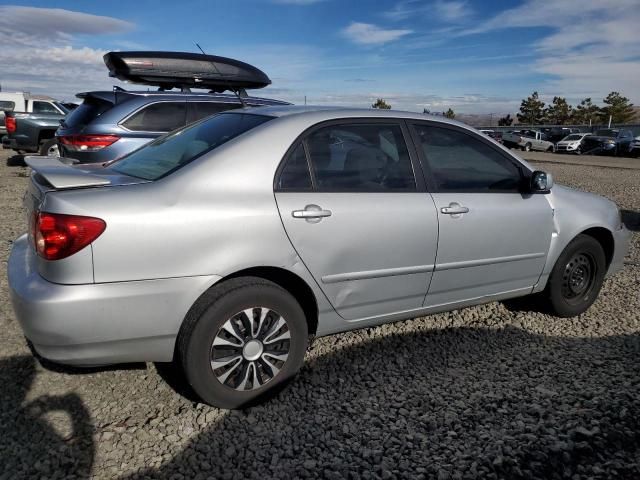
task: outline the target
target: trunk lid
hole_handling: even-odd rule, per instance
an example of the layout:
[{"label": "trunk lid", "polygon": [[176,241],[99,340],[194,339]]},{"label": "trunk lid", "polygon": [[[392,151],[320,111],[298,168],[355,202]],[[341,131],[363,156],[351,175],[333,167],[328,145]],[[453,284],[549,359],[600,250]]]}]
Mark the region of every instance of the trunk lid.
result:
[{"label": "trunk lid", "polygon": [[129,185],[149,182],[145,180],[116,173],[100,165],[89,165],[75,166],[62,163],[58,157],[26,156],[25,163],[33,170],[23,201],[27,211],[29,221],[31,221],[33,213],[39,210],[45,196],[50,192],[73,189],[88,188],[100,188]]}]

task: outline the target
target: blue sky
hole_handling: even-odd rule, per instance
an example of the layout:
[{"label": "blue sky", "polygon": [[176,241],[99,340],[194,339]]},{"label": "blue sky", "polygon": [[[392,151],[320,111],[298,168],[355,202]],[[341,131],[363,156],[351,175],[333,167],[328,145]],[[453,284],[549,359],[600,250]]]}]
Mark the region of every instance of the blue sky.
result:
[{"label": "blue sky", "polygon": [[0,7],[0,81],[4,90],[26,90],[71,100],[76,92],[110,87],[116,82],[108,77],[100,56],[106,51],[135,49],[196,51],[196,41],[209,53],[233,57],[256,65],[270,76],[274,84],[258,94],[301,103],[330,104],[367,107],[378,97],[383,97],[396,108],[415,111],[452,109],[461,113],[516,112],[521,99],[537,89],[547,102],[555,95],[566,96],[573,103],[591,95],[598,104],[610,90],[618,90],[638,104],[640,100],[640,36],[637,32],[640,16],[637,0],[476,1],[466,0],[400,0],[378,1],[314,0],[163,1],[138,0],[128,2],[51,0],[22,2]]}]

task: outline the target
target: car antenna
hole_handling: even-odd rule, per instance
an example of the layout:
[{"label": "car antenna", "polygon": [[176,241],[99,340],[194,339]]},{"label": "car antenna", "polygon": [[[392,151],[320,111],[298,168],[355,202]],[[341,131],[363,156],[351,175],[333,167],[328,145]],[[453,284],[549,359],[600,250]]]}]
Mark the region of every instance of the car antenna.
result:
[{"label": "car antenna", "polygon": [[[227,84],[228,89],[234,93],[240,102],[244,109],[245,108],[249,106],[246,104],[238,90],[234,89],[226,79],[224,79],[226,84]],[[214,61],[211,61],[212,65],[218,74],[221,78],[221,79],[224,78]],[[198,43],[194,43],[200,51],[201,51],[203,55],[207,55]]]}]

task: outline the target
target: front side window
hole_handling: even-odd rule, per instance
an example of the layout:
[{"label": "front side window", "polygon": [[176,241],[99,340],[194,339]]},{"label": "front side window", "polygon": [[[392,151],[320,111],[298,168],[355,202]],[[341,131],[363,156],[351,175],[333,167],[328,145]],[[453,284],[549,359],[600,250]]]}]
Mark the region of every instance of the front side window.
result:
[{"label": "front side window", "polygon": [[208,118],[184,128],[163,136],[126,156],[112,164],[110,168],[118,173],[148,180],[156,180],[173,172],[204,154],[273,118],[268,116],[248,114],[224,114]]},{"label": "front side window", "polygon": [[522,175],[520,170],[516,165],[495,149],[481,140],[463,132],[454,129],[422,125],[414,125],[415,131],[426,160],[429,172],[438,192],[519,192],[522,185]]},{"label": "front side window", "polygon": [[49,102],[39,101],[33,101],[33,113],[50,114],[60,114],[60,112],[53,104]]},{"label": "front side window", "polygon": [[375,124],[348,124],[324,127],[310,134],[306,140],[311,163],[318,190],[359,191],[416,191],[416,183],[406,144],[399,125]]},{"label": "front side window", "polygon": [[143,108],[124,121],[122,125],[129,130],[136,131],[159,132],[168,132],[184,126],[186,122],[186,104],[183,100],[182,102],[162,102],[151,104]]}]

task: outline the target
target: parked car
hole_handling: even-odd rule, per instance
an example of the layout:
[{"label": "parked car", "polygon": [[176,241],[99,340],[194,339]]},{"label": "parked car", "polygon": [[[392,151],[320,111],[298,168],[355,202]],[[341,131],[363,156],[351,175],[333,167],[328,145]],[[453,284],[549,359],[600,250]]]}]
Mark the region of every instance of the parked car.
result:
[{"label": "parked car", "polygon": [[506,133],[502,135],[502,143],[508,148],[519,148],[525,151],[537,150],[540,151],[554,151],[554,144],[546,139],[547,138],[542,132],[533,130],[521,130],[514,133]]},{"label": "parked car", "polygon": [[633,134],[631,130],[611,128],[597,130],[594,134],[589,136],[584,139],[582,145],[584,154],[601,155],[610,155],[614,156],[627,154],[629,151],[634,138]]},{"label": "parked car", "polygon": [[568,135],[555,144],[555,151],[558,153],[570,153],[581,154],[583,149],[582,142],[585,137],[590,135],[590,133],[573,133]]},{"label": "parked car", "polygon": [[[81,93],[76,96],[84,101],[65,119],[57,133],[62,155],[80,163],[100,163],[120,158],[163,134],[194,122],[202,118],[230,109],[271,105],[290,105],[286,102],[248,96],[245,89],[261,88],[272,83],[265,73],[253,66],[230,58],[182,52],[142,52],[109,52],[103,58],[111,76],[123,80],[151,86],[160,87],[158,91],[131,92],[116,88],[112,91],[105,91]],[[207,88],[208,92],[195,93],[190,90],[194,88]],[[235,92],[234,95],[222,93],[227,90]]]},{"label": "parked car", "polygon": [[558,316],[567,318],[584,312],[595,301],[605,276],[621,269],[630,238],[615,203],[599,196],[552,184],[551,174],[536,170],[520,158],[465,124],[443,118],[391,111],[278,106],[236,110],[210,117],[161,137],[120,160],[101,165],[67,165],[48,157],[27,157],[26,162],[33,170],[25,199],[31,230],[14,242],[8,263],[9,290],[17,318],[37,353],[55,362],[84,365],[139,361],[177,362],[194,391],[206,402],[225,408],[238,408],[263,400],[292,378],[301,367],[310,338],[528,294]]},{"label": "parked car", "polygon": [[12,149],[19,153],[30,152],[38,152],[42,154],[56,154],[56,149],[54,137],[60,121],[69,111],[63,104],[49,97],[20,93],[0,92],[0,134],[4,135],[2,139],[2,145],[4,149]]},{"label": "parked car", "polygon": [[499,143],[502,143],[502,132],[499,132],[492,130],[481,129],[480,132],[481,132],[488,136],[492,138]]},{"label": "parked car", "polygon": [[636,158],[640,157],[640,136],[637,136],[633,141],[630,146],[629,149],[629,156]]},{"label": "parked car", "polygon": [[578,128],[560,127],[551,127],[549,128],[542,128],[541,130],[543,134],[545,134],[547,140],[555,144],[567,136],[576,133],[576,134],[581,132]]},{"label": "parked car", "polygon": [[[163,134],[194,122],[200,119],[223,111],[243,107],[239,99],[233,94],[202,93],[175,91],[136,92],[126,91],[96,91],[77,94],[83,101],[80,106],[72,111],[62,123],[56,134],[60,148],[61,156],[70,158],[80,163],[100,163],[120,158]],[[288,105],[287,102],[255,97],[247,97],[242,100],[249,106],[280,105]]]}]

